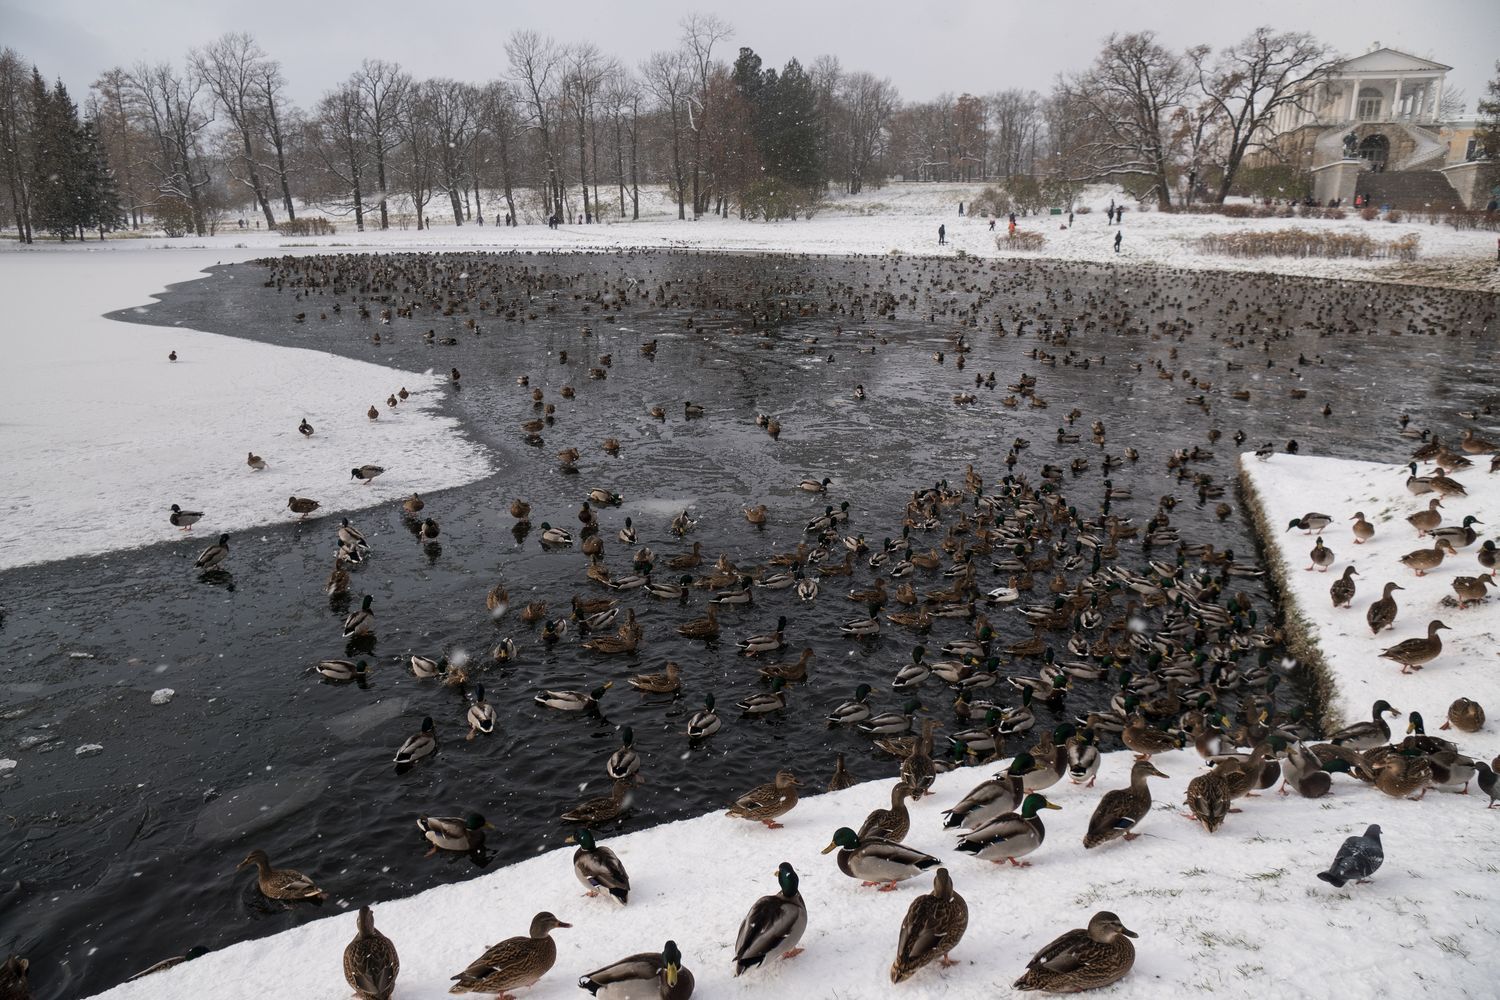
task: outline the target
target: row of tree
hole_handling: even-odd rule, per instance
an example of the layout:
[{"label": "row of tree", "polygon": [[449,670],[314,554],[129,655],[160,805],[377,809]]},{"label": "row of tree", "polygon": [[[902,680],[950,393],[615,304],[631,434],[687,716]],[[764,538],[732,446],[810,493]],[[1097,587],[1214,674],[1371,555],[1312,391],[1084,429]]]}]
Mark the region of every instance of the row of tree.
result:
[{"label": "row of tree", "polygon": [[1113,177],[1163,207],[1202,196],[1221,201],[1232,191],[1247,157],[1266,142],[1278,111],[1298,104],[1333,61],[1330,50],[1308,34],[1260,29],[1230,48],[1172,51],[1148,32],[1110,36],[1086,71],[1060,77],[1048,94],[1017,89],[904,104],[889,79],[844,70],[832,56],[771,69],[747,46],[730,61],[731,27],[714,16],[692,15],[682,22],[680,44],[630,68],[589,43],[563,44],[526,30],[506,40],[506,76],[478,84],[443,78],[417,80],[394,63],[370,59],[306,110],[289,101],[281,68],[248,34],[232,33],[189,53],[185,63],[110,68],[96,79],[81,115],[60,83],[52,87],[10,49],[0,54],[0,150],[11,218],[28,240],[33,230],[64,235],[153,221],[171,231],[208,233],[230,212],[276,228],[308,204],[351,219],[356,226],[427,225],[435,202],[455,224],[572,219],[639,218],[642,185],[666,184],[680,216],[794,217],[835,187],[852,195],[893,175],[922,180],[1003,180],[1064,197],[1092,178]]}]

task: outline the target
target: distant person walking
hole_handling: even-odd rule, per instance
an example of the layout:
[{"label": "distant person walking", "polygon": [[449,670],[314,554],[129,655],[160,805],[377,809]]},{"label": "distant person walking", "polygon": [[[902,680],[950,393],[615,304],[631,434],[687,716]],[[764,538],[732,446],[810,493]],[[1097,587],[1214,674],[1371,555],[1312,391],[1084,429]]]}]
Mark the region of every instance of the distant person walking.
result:
[{"label": "distant person walking", "polygon": [[938,231],[938,244],[941,246],[946,244],[946,232],[945,225],[940,224]]},{"label": "distant person walking", "polygon": [[1070,229],[1074,222],[1074,213],[1071,209],[1068,216],[1068,225]]},{"label": "distant person walking", "polygon": [[965,213],[964,208],[964,204],[961,200],[958,204],[958,214],[962,217]]},{"label": "distant person walking", "polygon": [[997,220],[992,218],[989,222],[989,231],[994,232]]},{"label": "distant person walking", "polygon": [[1117,231],[1114,241],[1114,252],[1119,254],[1122,242],[1122,231]]}]

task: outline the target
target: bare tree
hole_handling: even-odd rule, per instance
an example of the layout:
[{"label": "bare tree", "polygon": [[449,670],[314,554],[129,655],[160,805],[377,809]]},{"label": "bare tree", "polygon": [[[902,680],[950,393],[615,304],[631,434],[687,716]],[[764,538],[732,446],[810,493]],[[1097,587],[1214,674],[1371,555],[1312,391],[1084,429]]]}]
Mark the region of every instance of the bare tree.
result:
[{"label": "bare tree", "polygon": [[150,193],[142,190],[140,165],[142,160],[141,135],[126,106],[129,77],[123,69],[116,67],[104,71],[93,84],[91,103],[101,142],[117,179],[124,204],[132,228],[140,228],[142,221],[142,206],[150,200]]},{"label": "bare tree", "polygon": [[692,13],[681,22],[686,69],[692,80],[686,92],[687,125],[692,136],[692,190],[694,219],[698,218],[707,208],[707,197],[700,189],[701,169],[703,158],[703,139],[710,125],[710,87],[713,65],[712,53],[715,45],[732,37],[733,29],[728,23],[712,14]]},{"label": "bare tree", "polygon": [[448,194],[456,227],[465,222],[464,200],[466,196],[469,147],[474,138],[477,122],[478,92],[469,85],[446,79],[426,81],[423,85],[425,94],[430,105],[433,125],[437,141],[437,184]]},{"label": "bare tree", "polygon": [[393,159],[404,182],[404,190],[415,212],[417,230],[427,228],[425,209],[432,196],[436,167],[438,138],[435,125],[436,114],[429,84],[424,83],[404,89],[402,106],[393,117],[400,142]]},{"label": "bare tree", "polygon": [[507,40],[506,49],[512,75],[527,113],[525,126],[538,136],[542,148],[546,177],[545,192],[549,208],[560,220],[563,216],[562,170],[555,142],[553,122],[561,57],[556,44],[532,31],[518,31]]},{"label": "bare tree", "polygon": [[364,208],[363,189],[369,154],[359,91],[347,83],[323,95],[319,103],[315,119],[311,124],[316,152],[321,165],[343,195],[347,196],[347,205],[354,216],[357,230],[364,231]]},{"label": "bare tree", "polygon": [[685,58],[681,52],[655,53],[641,68],[646,87],[655,99],[658,111],[665,116],[669,125],[672,175],[677,195],[679,220],[686,218],[685,202],[687,185],[682,156],[683,139],[691,114],[689,108],[690,77]]},{"label": "bare tree", "polygon": [[1033,153],[1038,133],[1042,125],[1039,95],[1034,91],[1010,89],[991,94],[987,99],[992,123],[992,150],[995,176],[1008,179],[1017,174],[1034,174]]},{"label": "bare tree", "polygon": [[1333,66],[1331,49],[1305,32],[1276,33],[1263,25],[1235,45],[1222,50],[1210,66],[1211,50],[1203,45],[1189,51],[1201,89],[1221,121],[1223,136],[1222,175],[1214,201],[1222,204],[1229,192],[1246,153],[1270,132],[1275,115],[1284,107],[1302,108],[1313,83],[1330,72]]},{"label": "bare tree", "polygon": [[3,167],[11,203],[11,208],[22,243],[33,243],[33,236],[30,223],[32,161],[29,137],[32,133],[32,109],[29,94],[31,76],[21,56],[9,47],[0,51],[0,163]]},{"label": "bare tree", "polygon": [[627,183],[626,156],[629,160],[628,179],[632,219],[639,219],[639,147],[641,110],[643,95],[641,83],[626,67],[616,65],[608,78],[605,90],[605,102],[609,112],[615,135],[616,172],[619,189],[620,211],[622,219],[626,213]]},{"label": "bare tree", "polygon": [[267,167],[275,177],[281,192],[283,206],[289,220],[296,219],[290,184],[291,163],[295,150],[296,138],[302,127],[300,112],[286,103],[284,96],[285,82],[278,63],[273,60],[265,60],[258,66],[254,80],[260,123],[274,160]]},{"label": "bare tree", "polygon": [[251,35],[231,31],[206,47],[190,52],[189,63],[194,73],[208,88],[235,138],[236,154],[230,162],[238,162],[242,174],[234,179],[249,187],[265,217],[268,229],[275,229],[275,220],[257,165],[257,140],[260,128],[257,82],[261,66],[269,60]]},{"label": "bare tree", "polygon": [[607,63],[592,43],[582,43],[568,48],[563,87],[566,103],[572,113],[576,134],[579,163],[579,181],[582,191],[585,223],[593,223],[595,206],[590,201],[588,181],[586,145],[591,134],[599,92],[608,69]]},{"label": "bare tree", "polygon": [[1149,194],[1155,194],[1159,208],[1171,208],[1171,120],[1193,82],[1182,57],[1157,43],[1153,31],[1109,36],[1091,69],[1062,82],[1062,91],[1085,125],[1088,168],[1093,175],[1135,175],[1149,182]]},{"label": "bare tree", "polygon": [[348,82],[360,96],[360,109],[375,171],[376,194],[379,199],[380,229],[389,229],[387,202],[387,161],[400,136],[398,125],[399,110],[411,85],[411,78],[395,63],[366,59]]},{"label": "bare tree", "polygon": [[127,102],[131,114],[141,122],[149,138],[147,162],[158,195],[177,199],[187,206],[196,235],[206,235],[208,229],[207,196],[212,179],[203,160],[202,141],[213,119],[202,98],[202,82],[177,73],[165,62],[150,67],[142,62],[129,75],[129,98]]},{"label": "bare tree", "polygon": [[846,152],[844,158],[847,173],[845,183],[847,194],[857,194],[861,192],[876,160],[884,151],[892,116],[899,102],[896,89],[889,78],[878,79],[869,72],[856,72],[844,76],[839,100],[846,119]]},{"label": "bare tree", "polygon": [[501,185],[507,208],[507,225],[519,225],[515,202],[512,172],[514,142],[520,133],[520,124],[514,91],[504,82],[490,82],[480,95],[479,135],[493,146],[495,163],[499,167]]}]

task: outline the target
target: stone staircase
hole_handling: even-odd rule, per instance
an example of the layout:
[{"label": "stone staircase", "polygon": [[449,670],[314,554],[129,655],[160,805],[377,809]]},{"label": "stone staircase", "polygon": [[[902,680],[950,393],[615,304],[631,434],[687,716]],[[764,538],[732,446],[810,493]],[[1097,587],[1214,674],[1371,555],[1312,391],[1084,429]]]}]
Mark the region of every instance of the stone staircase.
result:
[{"label": "stone staircase", "polygon": [[1462,201],[1445,176],[1437,170],[1407,170],[1409,171],[1362,172],[1356,180],[1356,194],[1364,196],[1372,206],[1383,208],[1387,207],[1408,211],[1420,211],[1428,209],[1462,208]]}]

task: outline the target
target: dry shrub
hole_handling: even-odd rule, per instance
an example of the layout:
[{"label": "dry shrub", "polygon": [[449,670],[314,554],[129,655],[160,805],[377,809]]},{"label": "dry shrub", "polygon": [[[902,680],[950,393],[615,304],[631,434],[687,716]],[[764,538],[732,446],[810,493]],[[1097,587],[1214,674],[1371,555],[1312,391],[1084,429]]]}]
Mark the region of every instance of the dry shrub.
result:
[{"label": "dry shrub", "polygon": [[1198,248],[1204,252],[1242,258],[1267,256],[1276,257],[1382,259],[1415,260],[1419,252],[1420,234],[1410,234],[1395,241],[1381,242],[1363,234],[1327,233],[1291,228],[1279,230],[1206,235],[1198,240]]},{"label": "dry shrub", "polygon": [[1402,221],[1403,215],[1398,209],[1390,209],[1387,213],[1385,218],[1387,222],[1394,223],[1398,223]]},{"label": "dry shrub", "polygon": [[288,236],[297,236],[332,235],[336,230],[335,225],[328,219],[321,217],[306,218],[280,221],[277,226],[278,233]]},{"label": "dry shrub", "polygon": [[1360,209],[1360,217],[1366,221],[1373,221],[1379,217],[1379,210],[1372,206],[1366,206]]},{"label": "dry shrub", "polygon": [[997,248],[1003,250],[1024,252],[1031,251],[1039,251],[1044,249],[1046,241],[1045,235],[1039,232],[1022,230],[1018,229],[1013,233],[995,237]]},{"label": "dry shrub", "polygon": [[1076,208],[1075,211],[1077,215],[1083,215],[1091,213],[1091,207],[1086,205],[1081,205]]}]

